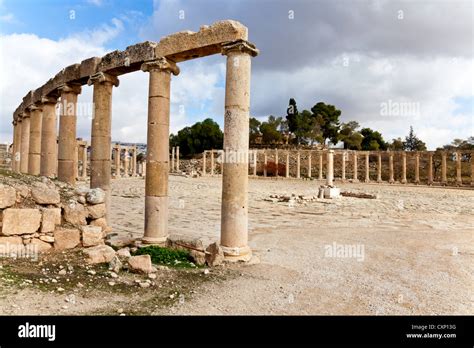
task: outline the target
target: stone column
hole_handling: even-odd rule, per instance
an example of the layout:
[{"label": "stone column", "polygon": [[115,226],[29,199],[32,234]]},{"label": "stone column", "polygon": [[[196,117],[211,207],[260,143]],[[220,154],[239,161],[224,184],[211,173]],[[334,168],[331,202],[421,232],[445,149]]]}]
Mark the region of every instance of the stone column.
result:
[{"label": "stone column", "polygon": [[115,152],[115,156],[114,160],[115,164],[115,178],[117,178],[117,179],[121,177],[121,146],[117,144],[116,144],[114,148]]},{"label": "stone column", "polygon": [[175,147],[172,147],[171,152],[171,172],[174,172],[175,170]]},{"label": "stone column", "polygon": [[432,185],[433,183],[433,155],[430,151],[428,154],[428,185]]},{"label": "stone column", "polygon": [[370,156],[369,152],[366,152],[365,155],[365,182],[368,183],[370,182],[370,171],[369,154]]},{"label": "stone column", "polygon": [[130,161],[129,148],[127,147],[125,147],[124,158],[124,177],[129,177],[130,167]]},{"label": "stone column", "polygon": [[356,151],[354,151],[353,158],[353,168],[353,182],[358,182],[358,155]]},{"label": "stone column", "polygon": [[286,178],[289,178],[290,170],[290,155],[288,151],[286,154]]},{"label": "stone column", "polygon": [[76,181],[79,177],[79,150],[78,139],[76,139],[76,147],[74,161],[74,167]]},{"label": "stone column", "polygon": [[179,172],[180,172],[180,150],[178,145],[176,148],[176,171]]},{"label": "stone column", "polygon": [[214,151],[212,148],[210,152],[211,154],[211,167],[210,172],[211,176],[213,176],[215,172],[215,166],[214,155]]},{"label": "stone column", "polygon": [[40,174],[44,176],[52,177],[56,175],[57,161],[57,125],[56,108],[57,98],[53,97],[42,97],[42,104],[43,109],[42,124],[41,147],[41,157]]},{"label": "stone column", "polygon": [[94,85],[93,95],[94,111],[94,116],[92,120],[91,141],[91,175],[90,188],[100,188],[104,190],[106,194],[106,219],[109,223],[110,202],[111,158],[111,133],[112,111],[112,92],[113,86],[118,87],[119,81],[117,77],[106,73],[99,72],[91,76],[88,81],[89,86]]},{"label": "stone column", "polygon": [[88,157],[87,152],[88,154],[87,148],[88,150],[87,142],[86,142],[83,147],[82,158],[82,167],[81,178],[84,180],[86,180],[87,176],[87,171]]},{"label": "stone column", "polygon": [[440,153],[442,158],[441,163],[441,183],[444,185],[448,184],[447,183],[447,153],[444,151]]},{"label": "stone column", "polygon": [[380,152],[378,152],[378,156],[377,173],[377,182],[380,183],[382,182],[382,175],[381,177],[382,169],[382,156]]},{"label": "stone column", "polygon": [[207,151],[204,151],[203,154],[203,161],[202,172],[202,176],[206,176],[206,157]]},{"label": "stone column", "polygon": [[168,237],[168,204],[169,200],[168,193],[169,161],[169,140],[170,96],[171,72],[175,75],[179,75],[179,69],[175,63],[164,58],[160,58],[153,61],[142,64],[141,69],[149,74],[148,128],[147,137],[147,159],[146,163],[145,200],[145,229],[143,242],[149,244],[165,244]]},{"label": "stone column", "polygon": [[419,170],[420,168],[420,155],[418,151],[415,154],[415,184],[419,184],[420,182]]},{"label": "stone column", "polygon": [[257,176],[257,161],[258,151],[254,151],[253,162],[253,175],[256,176]]},{"label": "stone column", "polygon": [[308,177],[311,178],[312,174],[312,167],[311,169],[312,163],[311,164],[312,159],[311,152],[309,152],[308,157]]},{"label": "stone column", "polygon": [[471,164],[471,186],[474,186],[474,152],[471,152],[471,156],[470,160]]},{"label": "stone column", "polygon": [[40,175],[41,151],[41,143],[42,121],[42,110],[41,105],[36,105],[36,104],[29,107],[30,115],[30,139],[29,144],[28,167],[28,173],[32,175]]},{"label": "stone column", "polygon": [[323,154],[321,153],[319,153],[319,175],[318,179],[321,180],[323,179]]},{"label": "stone column", "polygon": [[344,182],[346,179],[346,160],[347,152],[343,152],[342,155],[342,169],[341,180]]},{"label": "stone column", "polygon": [[393,156],[393,152],[390,151],[389,154],[389,183],[394,183],[394,165]]},{"label": "stone column", "polygon": [[264,177],[267,177],[267,154],[265,150],[264,152],[264,167],[263,171],[264,173]]},{"label": "stone column", "polygon": [[301,152],[297,151],[297,167],[296,178],[300,179],[300,153]]},{"label": "stone column", "polygon": [[65,84],[58,88],[58,90],[61,95],[61,102],[59,126],[58,161],[58,180],[66,182],[75,185],[75,173],[74,169],[75,163],[76,139],[76,125],[77,121],[76,117],[77,101],[77,97],[81,92],[81,85]]},{"label": "stone column", "polygon": [[326,180],[326,184],[329,186],[333,186],[334,172],[334,151],[332,150],[328,150],[327,155],[327,167]]},{"label": "stone column", "polygon": [[227,56],[226,71],[225,111],[224,120],[224,155],[234,153],[238,160],[231,162],[224,156],[222,168],[221,238],[220,243],[226,258],[230,260],[249,260],[251,256],[251,251],[248,245],[248,170],[247,157],[249,142],[249,117],[251,56],[255,56],[259,53],[253,45],[245,41],[238,41],[223,46],[222,54]]},{"label": "stone column", "polygon": [[407,158],[406,153],[404,150],[402,153],[402,175],[401,182],[402,184],[406,184],[407,182],[407,175],[406,177],[407,171]]},{"label": "stone column", "polygon": [[20,152],[21,150],[20,159],[20,169],[21,173],[28,173],[28,161],[30,134],[30,115],[28,111],[25,111],[22,115],[22,120],[21,125],[22,123],[21,134],[21,145]]},{"label": "stone column", "polygon": [[275,149],[275,160],[276,172],[275,176],[277,177],[279,176],[278,169],[279,160],[278,155],[278,149]]},{"label": "stone column", "polygon": [[461,169],[462,161],[461,163],[462,157],[462,153],[460,152],[456,152],[456,181],[457,185],[462,185],[462,174]]},{"label": "stone column", "polygon": [[21,118],[17,118],[14,122],[14,145],[15,143],[13,157],[12,159],[13,161],[13,170],[18,173],[20,172],[21,154],[21,135],[22,125]]},{"label": "stone column", "polygon": [[131,172],[132,177],[136,177],[137,175],[137,147],[135,146],[133,147],[132,158],[132,174]]}]

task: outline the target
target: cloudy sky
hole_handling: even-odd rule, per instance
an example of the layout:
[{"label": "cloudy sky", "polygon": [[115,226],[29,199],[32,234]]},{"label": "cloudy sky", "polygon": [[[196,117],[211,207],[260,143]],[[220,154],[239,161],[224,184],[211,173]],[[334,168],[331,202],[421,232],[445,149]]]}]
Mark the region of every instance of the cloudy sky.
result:
[{"label": "cloudy sky", "polygon": [[[249,28],[249,38],[262,52],[252,62],[251,115],[262,119],[271,114],[285,116],[289,98],[295,98],[299,109],[309,109],[319,101],[336,105],[342,112],[342,121],[356,120],[363,126],[380,130],[387,140],[407,135],[410,124],[431,149],[450,142],[455,138],[466,138],[474,135],[474,94],[473,41],[474,6],[472,1],[442,0],[417,1],[353,0],[174,0],[78,0],[72,1],[42,0],[0,0],[0,142],[12,142],[12,113],[27,92],[40,86],[65,66],[146,40],[157,41],[163,36],[182,30],[198,31],[200,26],[224,19],[237,19]],[[180,64],[181,74],[172,80],[171,128],[173,132],[210,116],[222,125],[225,81],[225,57],[217,55]],[[142,142],[146,140],[147,92],[147,74],[142,72],[120,76],[121,85],[113,91],[113,140]],[[90,116],[86,113],[78,116],[78,136],[90,140]],[[92,87],[84,86],[78,101],[87,108],[92,99]]]}]

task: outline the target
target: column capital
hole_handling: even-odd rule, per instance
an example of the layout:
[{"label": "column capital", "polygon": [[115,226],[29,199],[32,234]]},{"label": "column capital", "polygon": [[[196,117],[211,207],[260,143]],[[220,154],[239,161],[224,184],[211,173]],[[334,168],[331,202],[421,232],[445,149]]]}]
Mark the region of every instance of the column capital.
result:
[{"label": "column capital", "polygon": [[259,53],[259,51],[254,44],[250,43],[249,41],[243,40],[239,40],[232,42],[223,44],[221,48],[221,53],[222,55],[226,55],[230,52],[235,51],[239,51],[243,53],[247,53],[253,57],[257,56]]},{"label": "column capital", "polygon": [[164,57],[159,58],[152,61],[144,62],[141,66],[141,70],[145,72],[150,72],[154,70],[160,70],[169,72],[176,76],[180,73],[180,70],[176,63]]},{"label": "column capital", "polygon": [[33,104],[27,107],[27,108],[30,112],[35,111],[42,111],[42,107],[41,105],[36,103],[37,104]]},{"label": "column capital", "polygon": [[41,103],[44,104],[56,104],[58,98],[49,96],[42,96],[41,99]]},{"label": "column capital", "polygon": [[80,94],[82,89],[82,88],[80,84],[63,84],[58,87],[58,92],[62,94],[63,93],[67,93]]},{"label": "column capital", "polygon": [[97,83],[110,83],[117,87],[119,86],[119,80],[116,76],[106,73],[102,72],[98,72],[90,76],[87,83],[90,86]]}]

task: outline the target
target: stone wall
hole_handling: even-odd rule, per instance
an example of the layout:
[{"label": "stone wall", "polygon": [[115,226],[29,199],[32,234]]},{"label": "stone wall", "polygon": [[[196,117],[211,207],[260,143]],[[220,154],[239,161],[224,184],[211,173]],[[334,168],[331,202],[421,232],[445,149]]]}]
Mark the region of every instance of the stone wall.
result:
[{"label": "stone wall", "polygon": [[5,176],[0,174],[0,256],[26,254],[56,250],[62,250],[80,247],[89,247],[104,244],[104,239],[108,229],[105,218],[105,193],[100,189],[76,189],[69,185],[51,180],[44,177],[38,177],[23,175],[15,175]]}]

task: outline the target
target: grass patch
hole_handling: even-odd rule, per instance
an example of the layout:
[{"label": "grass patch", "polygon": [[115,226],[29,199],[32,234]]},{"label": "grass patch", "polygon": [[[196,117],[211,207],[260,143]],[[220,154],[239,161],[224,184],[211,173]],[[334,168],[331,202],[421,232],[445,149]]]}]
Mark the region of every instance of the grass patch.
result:
[{"label": "grass patch", "polygon": [[180,268],[196,268],[196,266],[193,262],[193,260],[188,251],[182,250],[177,250],[163,247],[155,246],[146,246],[148,247],[139,248],[133,255],[150,255],[151,257],[152,263],[157,264]]}]

